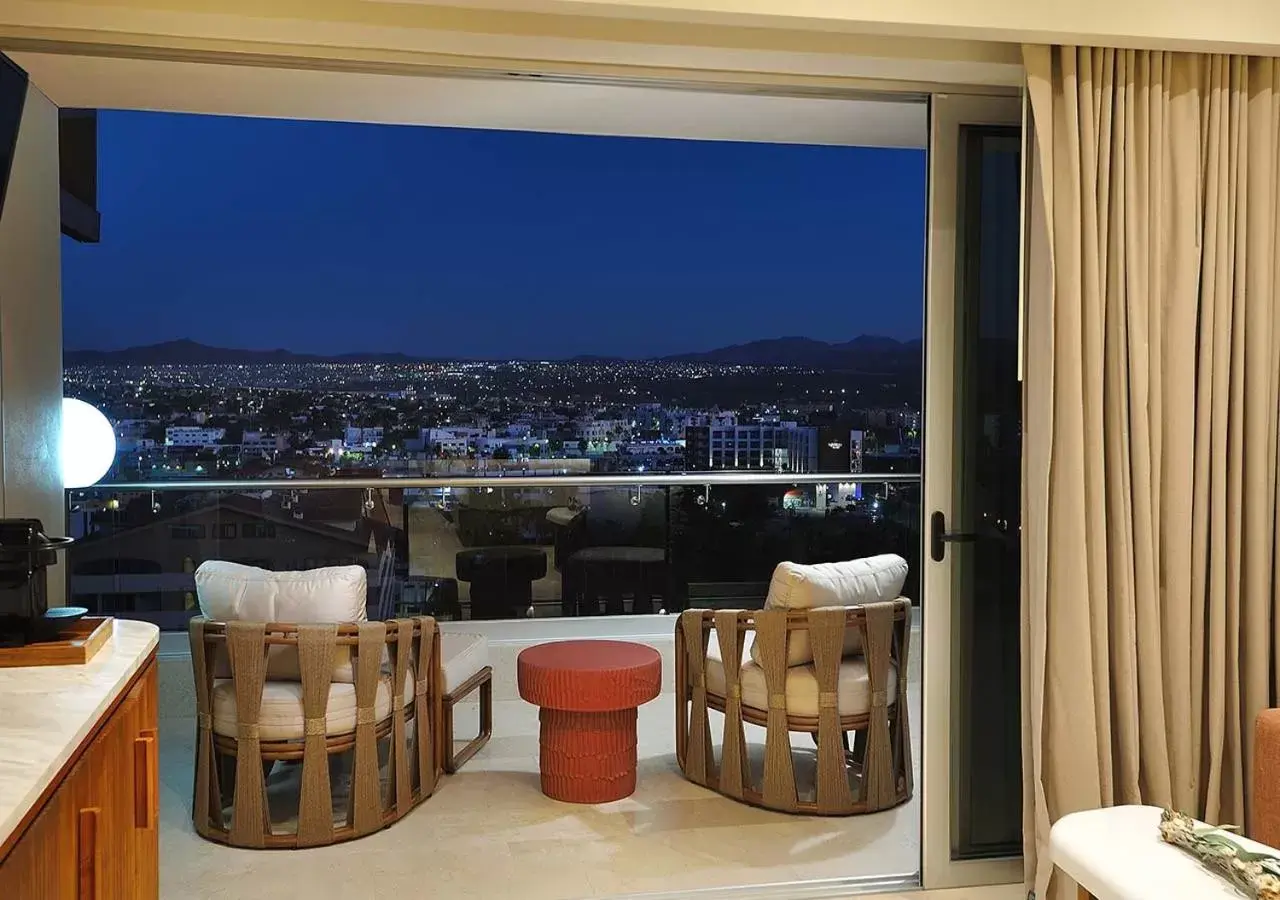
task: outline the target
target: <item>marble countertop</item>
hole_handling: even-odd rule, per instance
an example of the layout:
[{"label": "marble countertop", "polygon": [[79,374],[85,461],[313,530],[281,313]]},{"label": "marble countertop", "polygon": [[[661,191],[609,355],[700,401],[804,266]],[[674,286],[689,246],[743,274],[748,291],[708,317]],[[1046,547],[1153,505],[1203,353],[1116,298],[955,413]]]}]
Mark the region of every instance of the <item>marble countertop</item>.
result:
[{"label": "marble countertop", "polygon": [[158,645],[159,629],[150,623],[116,619],[110,642],[85,666],[49,666],[0,669],[0,845],[5,842],[94,727],[98,720],[146,661],[149,653]]}]

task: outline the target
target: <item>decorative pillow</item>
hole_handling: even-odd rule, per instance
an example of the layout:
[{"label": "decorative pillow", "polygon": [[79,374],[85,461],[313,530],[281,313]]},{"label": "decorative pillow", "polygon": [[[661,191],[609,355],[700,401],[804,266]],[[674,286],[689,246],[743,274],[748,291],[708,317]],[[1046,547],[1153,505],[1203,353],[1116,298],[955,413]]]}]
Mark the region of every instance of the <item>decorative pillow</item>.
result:
[{"label": "decorative pillow", "polygon": [[[826,607],[846,607],[899,599],[908,571],[907,562],[901,557],[890,553],[848,561],[810,565],[782,562],[775,568],[765,605],[766,609],[802,610]],[[788,666],[803,665],[814,661],[811,643],[807,631],[792,631],[788,639]],[[861,652],[861,634],[855,629],[846,629],[842,656],[849,656]],[[758,643],[752,643],[751,658],[759,665]]]},{"label": "decorative pillow", "polygon": [[[195,577],[199,607],[203,615],[214,621],[244,621],[284,623],[353,623],[367,620],[367,577],[365,569],[359,566],[328,567],[301,571],[276,572],[225,561],[206,561],[196,570]],[[269,648],[266,677],[270,680],[301,680],[296,648],[279,646]],[[351,647],[337,647],[332,681],[346,683],[354,682]],[[215,677],[229,677],[229,668],[225,659],[214,662]]]}]

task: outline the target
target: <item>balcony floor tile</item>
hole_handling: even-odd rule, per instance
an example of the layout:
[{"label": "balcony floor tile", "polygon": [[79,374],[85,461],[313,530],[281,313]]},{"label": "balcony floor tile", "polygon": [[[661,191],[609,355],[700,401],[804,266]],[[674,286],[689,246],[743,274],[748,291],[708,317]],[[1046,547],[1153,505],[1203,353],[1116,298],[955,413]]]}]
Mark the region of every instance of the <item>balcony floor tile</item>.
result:
[{"label": "balcony floor tile", "polygon": [[[457,775],[444,779],[435,796],[395,826],[357,842],[307,851],[267,852],[224,848],[196,837],[190,822],[193,719],[168,717],[162,721],[162,897],[186,900],[292,896],[339,900],[370,897],[373,884],[379,896],[433,896],[463,900],[512,896],[527,900],[578,900],[643,893],[915,873],[919,858],[919,796],[898,809],[871,816],[836,819],[788,816],[740,805],[687,782],[674,765],[673,695],[668,692],[639,710],[639,784],[632,798],[595,807],[552,802],[538,791],[538,709],[517,699],[495,702],[495,738]],[[475,731],[475,709],[459,706],[459,739]],[[909,699],[913,720],[919,723],[919,684],[913,679]],[[807,735],[794,735],[797,748],[813,747]],[[918,782],[919,744],[913,748]],[[763,743],[762,730],[747,739]]]}]

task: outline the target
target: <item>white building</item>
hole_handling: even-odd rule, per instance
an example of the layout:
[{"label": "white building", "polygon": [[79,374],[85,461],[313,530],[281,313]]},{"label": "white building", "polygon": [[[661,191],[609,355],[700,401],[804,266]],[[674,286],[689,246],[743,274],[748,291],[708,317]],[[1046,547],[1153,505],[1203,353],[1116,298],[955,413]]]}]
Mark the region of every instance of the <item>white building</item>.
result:
[{"label": "white building", "polygon": [[438,444],[440,451],[448,455],[464,455],[483,438],[487,436],[485,432],[478,428],[459,427],[455,428],[433,428],[421,429],[420,436],[424,449],[430,454]]},{"label": "white building", "polygon": [[372,449],[383,441],[384,431],[383,427],[356,427],[348,426],[345,430],[344,444],[347,449],[354,449],[365,450]]},{"label": "white building", "polygon": [[518,454],[522,452],[527,442],[521,439],[491,434],[478,438],[475,442],[477,448],[481,453],[490,455],[501,449],[511,453]]},{"label": "white building", "polygon": [[243,433],[240,451],[243,456],[259,456],[268,458],[288,447],[286,435],[257,431],[247,431]]},{"label": "white building", "polygon": [[579,433],[581,437],[591,443],[600,443],[615,440],[622,440],[630,435],[632,428],[632,421],[625,419],[582,420],[579,424]]},{"label": "white building", "polygon": [[712,425],[709,429],[709,453],[710,469],[727,468],[766,469],[784,472],[809,473],[817,469],[818,448],[817,444],[818,428],[810,426],[800,426],[794,422],[720,426]]},{"label": "white building", "polygon": [[679,432],[683,433],[687,428],[706,427],[723,428],[732,427],[737,424],[737,415],[733,412],[688,412],[675,417],[675,424]]},{"label": "white building", "polygon": [[165,430],[165,444],[166,448],[183,449],[212,450],[218,450],[225,435],[225,429],[194,426],[168,426]]}]

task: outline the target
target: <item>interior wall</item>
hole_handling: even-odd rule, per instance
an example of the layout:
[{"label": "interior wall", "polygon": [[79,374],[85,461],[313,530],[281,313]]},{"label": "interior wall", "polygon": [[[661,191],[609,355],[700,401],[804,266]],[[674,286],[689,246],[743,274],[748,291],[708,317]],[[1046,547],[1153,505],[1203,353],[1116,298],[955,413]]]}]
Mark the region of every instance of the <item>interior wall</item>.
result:
[{"label": "interior wall", "polygon": [[0,6],[0,49],[200,59],[215,62],[264,55],[333,68],[363,63],[401,66],[432,55],[439,64],[515,63],[521,71],[541,61],[561,70],[578,65],[667,69],[900,79],[962,85],[1020,83],[1019,43],[1085,43],[1111,46],[1268,54],[1280,53],[1280,5],[1270,0],[1226,0],[1212,4],[1150,0],[1049,2],[1041,0],[661,0],[220,0],[213,12],[207,0],[8,0]]},{"label": "interior wall", "polygon": [[807,28],[883,35],[1007,42],[1100,44],[1110,46],[1252,53],[1274,52],[1280,44],[1280,6],[1270,0],[1229,0],[1212,4],[1151,0],[1074,0],[1065,3],[1046,0],[888,0],[435,0],[443,4],[474,9],[514,9],[551,14],[585,15],[737,26]]},{"label": "interior wall", "polygon": [[753,141],[924,149],[927,139],[927,113],[923,102],[755,95],[526,79],[494,79],[337,72],[16,52],[8,54],[55,103],[64,108],[128,109],[291,119],[411,124],[452,127],[728,141]]},{"label": "interior wall", "polygon": [[[35,85],[28,86],[7,193],[0,215],[0,517],[35,517],[42,520],[48,534],[61,534],[66,526],[59,454],[62,387],[62,323],[61,316],[58,109]],[[64,574],[60,565],[50,573],[50,603],[60,605],[64,602]]]},{"label": "interior wall", "polygon": [[45,0],[8,0],[0,6],[0,50],[276,66],[293,65],[340,70],[408,73],[432,67],[634,78],[674,78],[684,81],[700,75],[711,81],[779,81],[811,86],[854,79],[925,84],[1017,87],[1021,82],[1020,52],[1017,45],[868,35],[811,28],[799,31],[774,22],[768,27],[747,27],[581,15],[548,15],[531,11],[533,3],[511,0],[504,9],[411,2],[386,3],[367,0],[220,0],[216,15],[200,0],[121,0],[105,4]]}]

